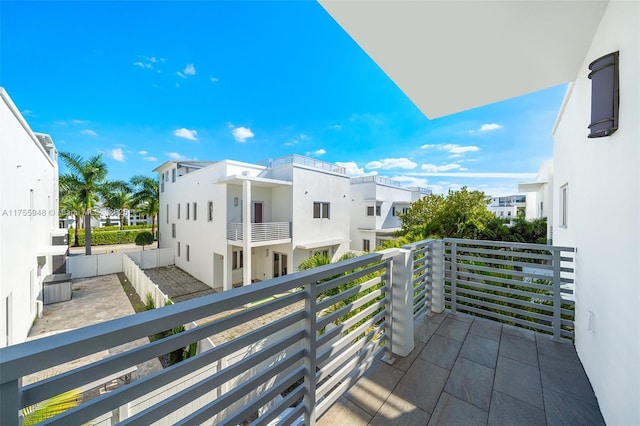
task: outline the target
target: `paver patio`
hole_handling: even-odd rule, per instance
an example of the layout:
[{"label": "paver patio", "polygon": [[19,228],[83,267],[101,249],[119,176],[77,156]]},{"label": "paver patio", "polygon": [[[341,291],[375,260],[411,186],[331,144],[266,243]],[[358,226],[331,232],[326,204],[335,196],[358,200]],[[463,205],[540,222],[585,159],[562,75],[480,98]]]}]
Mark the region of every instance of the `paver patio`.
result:
[{"label": "paver patio", "polygon": [[318,426],[335,425],[541,425],[605,425],[595,396],[571,341],[556,343],[547,335],[464,314],[445,313],[419,317],[415,323],[416,347],[406,358],[398,358],[392,366],[378,360],[353,387],[334,404],[318,421]]}]

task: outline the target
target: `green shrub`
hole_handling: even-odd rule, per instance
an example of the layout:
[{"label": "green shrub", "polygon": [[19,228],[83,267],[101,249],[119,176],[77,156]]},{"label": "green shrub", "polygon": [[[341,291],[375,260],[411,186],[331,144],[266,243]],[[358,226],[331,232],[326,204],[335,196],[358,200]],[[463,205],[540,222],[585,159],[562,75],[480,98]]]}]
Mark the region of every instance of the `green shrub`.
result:
[{"label": "green shrub", "polygon": [[[96,229],[101,229],[101,228],[92,229],[91,238],[92,246],[120,244],[135,243],[136,236],[140,233],[144,232],[149,233],[148,231],[135,230],[128,230],[120,231],[116,230],[110,231],[100,231],[96,232]],[[78,235],[78,241],[80,246],[85,246],[85,234],[84,230],[79,230]],[[72,228],[69,233],[69,245],[73,244],[74,232]]]},{"label": "green shrub", "polygon": [[139,246],[142,246],[144,251],[144,246],[152,244],[154,240],[152,233],[147,231],[138,232],[135,238],[135,244]]},{"label": "green shrub", "polygon": [[152,293],[150,292],[149,291],[146,295],[146,300],[145,309],[147,310],[151,310],[156,308],[154,298]]}]

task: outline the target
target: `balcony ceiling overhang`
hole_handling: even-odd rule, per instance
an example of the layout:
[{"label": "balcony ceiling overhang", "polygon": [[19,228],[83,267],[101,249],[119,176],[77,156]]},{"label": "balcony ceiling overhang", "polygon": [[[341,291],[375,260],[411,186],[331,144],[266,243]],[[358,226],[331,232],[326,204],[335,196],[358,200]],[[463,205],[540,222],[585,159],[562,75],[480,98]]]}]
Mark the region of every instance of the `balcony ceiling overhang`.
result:
[{"label": "balcony ceiling overhang", "polygon": [[607,5],[608,1],[537,1],[343,1],[319,0],[320,4],[415,104],[428,118],[436,118],[547,88],[574,80],[584,61],[587,51]]},{"label": "balcony ceiling overhang", "polygon": [[313,242],[301,243],[296,245],[295,249],[302,249],[306,250],[337,245],[350,242],[349,240],[343,239],[337,239],[333,240],[329,240]]},{"label": "balcony ceiling overhang", "polygon": [[543,188],[544,184],[545,185],[549,183],[546,181],[539,181],[537,182],[529,182],[519,183],[518,186],[518,192],[536,192]]}]

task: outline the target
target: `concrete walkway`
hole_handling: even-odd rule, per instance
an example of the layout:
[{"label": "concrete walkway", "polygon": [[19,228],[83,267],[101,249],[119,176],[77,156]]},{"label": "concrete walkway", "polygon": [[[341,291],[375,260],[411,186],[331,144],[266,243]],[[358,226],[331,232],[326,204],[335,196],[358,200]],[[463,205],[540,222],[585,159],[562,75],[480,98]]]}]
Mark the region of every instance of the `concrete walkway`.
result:
[{"label": "concrete walkway", "polygon": [[165,294],[175,303],[218,292],[181,269],[173,265],[170,266],[158,267],[145,269],[144,272],[160,289]]},{"label": "concrete walkway", "polygon": [[318,421],[318,426],[337,425],[518,425],[605,425],[597,401],[572,343],[554,343],[547,335],[463,314],[456,315],[444,313],[419,318],[415,323],[416,348],[407,357],[397,359],[392,366],[378,360],[354,386],[333,405]]},{"label": "concrete walkway", "polygon": [[[28,341],[59,333],[134,314],[136,314],[116,275],[107,275],[96,277],[73,280],[72,287],[72,300],[44,306],[43,317],[36,322],[30,331]],[[89,364],[113,355],[144,344],[148,344],[149,340],[145,337],[136,341],[93,354],[63,365],[58,366],[26,378],[22,384],[26,384]],[[161,365],[156,357],[144,363],[139,364],[137,372],[133,375],[132,379],[145,376],[162,369]]]}]

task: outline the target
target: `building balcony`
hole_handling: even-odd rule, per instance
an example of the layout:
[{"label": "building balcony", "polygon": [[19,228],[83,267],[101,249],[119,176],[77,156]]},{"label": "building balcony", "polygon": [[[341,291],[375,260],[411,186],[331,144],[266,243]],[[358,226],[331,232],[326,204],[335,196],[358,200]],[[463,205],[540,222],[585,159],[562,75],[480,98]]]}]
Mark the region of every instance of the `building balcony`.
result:
[{"label": "building balcony", "polygon": [[[250,223],[250,241],[252,246],[259,245],[262,243],[269,243],[290,241],[291,237],[291,222],[270,222],[266,223]],[[243,223],[228,223],[227,230],[227,240],[233,242],[243,242],[245,233],[244,230],[245,227]]]},{"label": "building balcony", "polygon": [[[531,422],[541,424],[602,423],[598,405],[573,347],[573,303],[562,285],[573,282],[573,248],[540,245],[459,240],[429,240],[397,249],[387,250],[156,309],[29,342],[0,349],[1,425],[19,425],[19,410],[67,391],[96,383],[156,357],[199,343],[196,356],[97,396],[51,419],[51,424],[80,424],[99,421],[128,424],[270,424],[273,420],[278,424],[358,424],[350,422],[385,424],[495,424]],[[21,378],[195,321],[200,325],[22,387]]]}]

